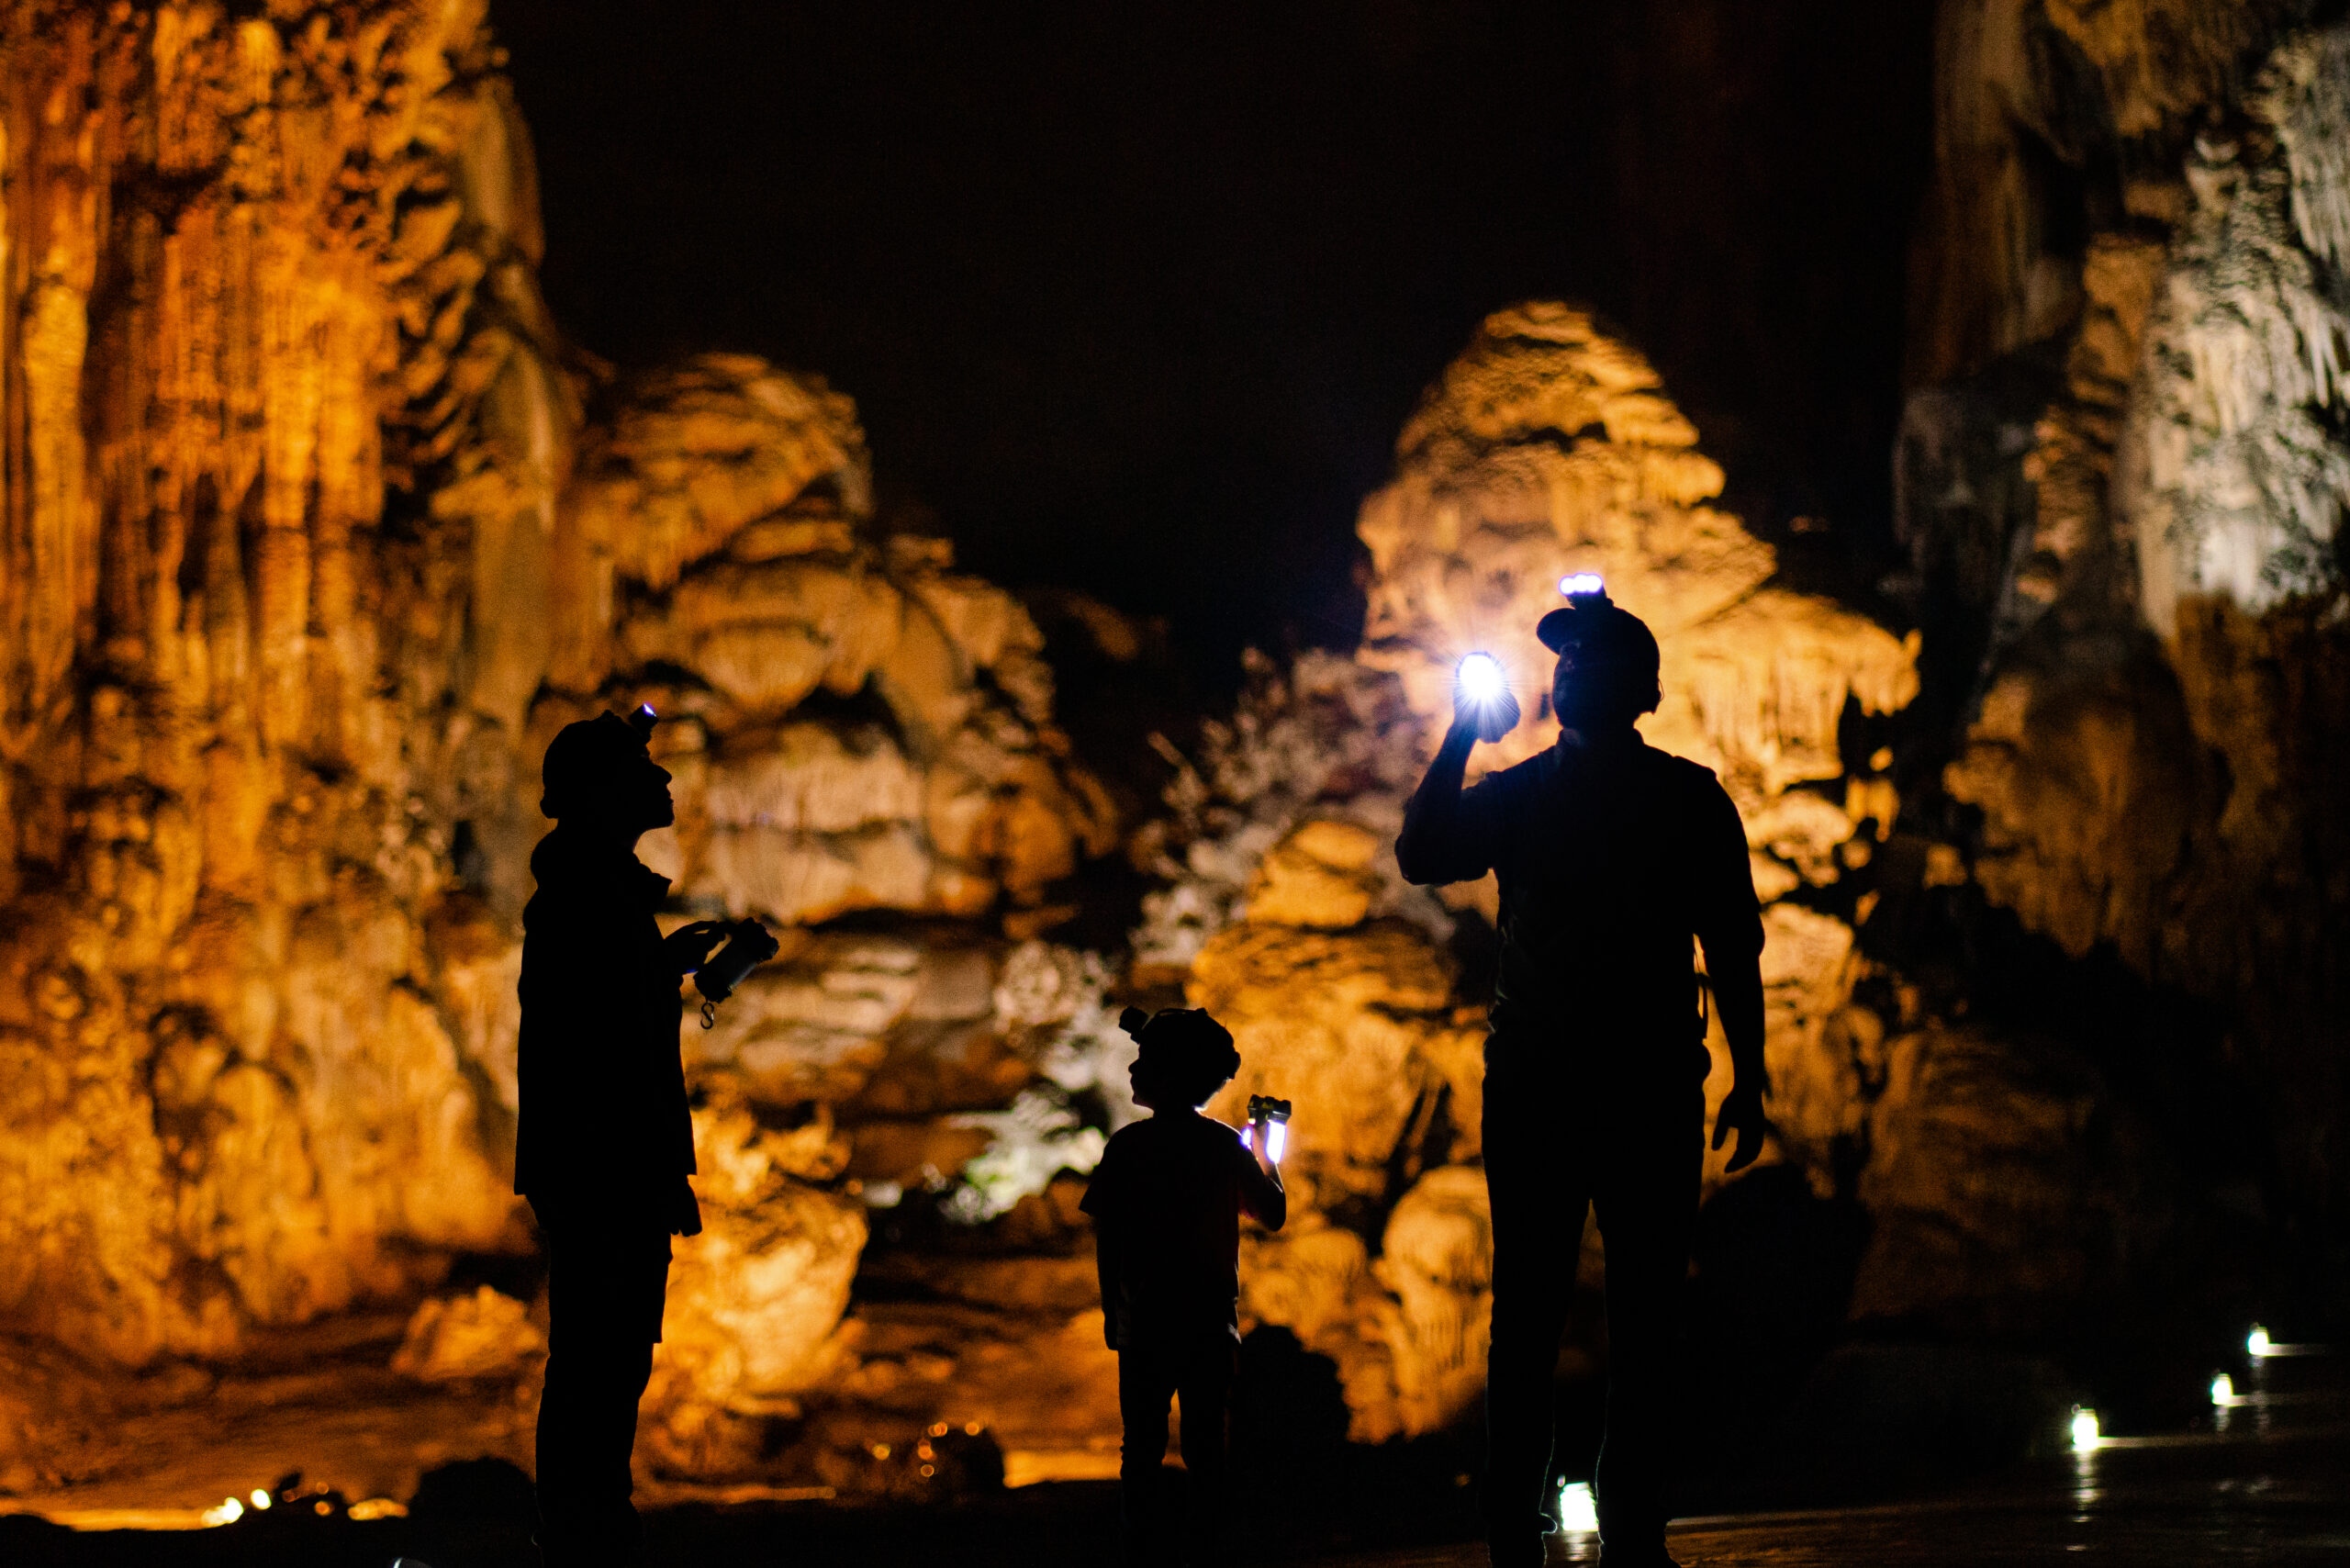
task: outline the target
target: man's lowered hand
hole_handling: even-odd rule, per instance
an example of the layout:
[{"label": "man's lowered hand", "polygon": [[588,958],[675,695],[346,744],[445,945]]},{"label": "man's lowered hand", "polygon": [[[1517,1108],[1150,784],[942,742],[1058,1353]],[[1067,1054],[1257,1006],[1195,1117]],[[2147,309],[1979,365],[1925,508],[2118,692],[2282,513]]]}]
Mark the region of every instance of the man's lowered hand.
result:
[{"label": "man's lowered hand", "polygon": [[1735,1130],[1738,1138],[1726,1170],[1733,1174],[1751,1164],[1761,1153],[1768,1126],[1761,1089],[1743,1084],[1734,1086],[1718,1112],[1710,1148],[1718,1152]]}]

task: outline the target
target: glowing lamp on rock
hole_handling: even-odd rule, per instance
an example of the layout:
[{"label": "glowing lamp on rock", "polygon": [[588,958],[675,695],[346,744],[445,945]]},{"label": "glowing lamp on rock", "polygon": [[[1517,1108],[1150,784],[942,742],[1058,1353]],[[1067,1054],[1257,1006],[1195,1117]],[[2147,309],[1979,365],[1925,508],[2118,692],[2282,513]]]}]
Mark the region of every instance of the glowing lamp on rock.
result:
[{"label": "glowing lamp on rock", "polygon": [[1603,580],[1599,575],[1591,573],[1576,573],[1562,577],[1560,583],[1560,593],[1571,599],[1587,597],[1604,596],[1605,591]]},{"label": "glowing lamp on rock", "polygon": [[1473,703],[1482,708],[1498,703],[1506,691],[1505,675],[1498,660],[1487,654],[1480,652],[1468,655],[1460,660],[1457,669],[1457,678],[1462,693]]},{"label": "glowing lamp on rock", "polygon": [[2246,1350],[2250,1356],[2256,1359],[2268,1357],[2274,1350],[2274,1343],[2266,1327],[2255,1326],[2249,1332],[2246,1341]]},{"label": "glowing lamp on rock", "polygon": [[2213,1406],[2223,1408],[2235,1403],[2236,1397],[2232,1375],[2222,1371],[2213,1378],[2210,1387],[2210,1398]]}]

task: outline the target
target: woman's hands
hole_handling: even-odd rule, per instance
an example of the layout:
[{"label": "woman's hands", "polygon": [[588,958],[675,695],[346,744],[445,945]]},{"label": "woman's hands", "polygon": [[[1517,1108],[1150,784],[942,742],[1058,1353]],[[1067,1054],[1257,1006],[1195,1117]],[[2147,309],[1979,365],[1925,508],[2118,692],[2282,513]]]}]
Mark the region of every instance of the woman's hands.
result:
[{"label": "woman's hands", "polygon": [[664,938],[662,946],[665,960],[680,977],[699,969],[727,935],[726,923],[704,920],[694,922],[680,927]]},{"label": "woman's hands", "polygon": [[688,1179],[680,1176],[672,1202],[670,1230],[672,1235],[690,1238],[701,1233],[703,1226],[697,1197],[692,1189]]}]

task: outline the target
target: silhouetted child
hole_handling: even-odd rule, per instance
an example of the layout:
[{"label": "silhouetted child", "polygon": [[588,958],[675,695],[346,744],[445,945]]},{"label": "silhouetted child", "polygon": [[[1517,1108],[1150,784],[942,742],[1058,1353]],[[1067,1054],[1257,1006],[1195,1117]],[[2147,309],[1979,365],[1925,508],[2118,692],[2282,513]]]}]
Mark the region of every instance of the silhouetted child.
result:
[{"label": "silhouetted child", "polygon": [[1130,1073],[1136,1103],[1155,1114],[1115,1133],[1095,1171],[1081,1207],[1093,1217],[1107,1342],[1118,1354],[1123,1439],[1121,1482],[1127,1562],[1137,1565],[1174,1561],[1178,1541],[1161,1488],[1170,1398],[1181,1397],[1181,1449],[1192,1491],[1192,1561],[1222,1568],[1215,1546],[1224,1503],[1227,1402],[1237,1366],[1238,1220],[1244,1211],[1275,1231],[1286,1221],[1286,1194],[1259,1136],[1248,1148],[1234,1128],[1199,1114],[1198,1108],[1237,1072],[1239,1058],[1229,1032],[1202,1010],[1169,1009],[1150,1016],[1128,1008],[1119,1022],[1141,1047]]}]

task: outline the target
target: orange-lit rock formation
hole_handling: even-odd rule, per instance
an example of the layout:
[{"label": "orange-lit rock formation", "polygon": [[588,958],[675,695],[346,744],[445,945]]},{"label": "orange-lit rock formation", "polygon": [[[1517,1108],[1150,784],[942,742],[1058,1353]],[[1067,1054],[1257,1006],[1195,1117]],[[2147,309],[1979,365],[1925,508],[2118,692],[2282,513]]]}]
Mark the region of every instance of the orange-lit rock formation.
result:
[{"label": "orange-lit rock formation", "polygon": [[614,412],[589,429],[565,513],[577,533],[567,544],[557,621],[574,644],[559,649],[553,681],[584,696],[615,678],[653,697],[674,721],[663,735],[663,759],[677,776],[680,819],[670,869],[685,898],[804,924],[866,908],[976,917],[1004,897],[1025,908],[1110,842],[1107,802],[1051,726],[1052,680],[1036,628],[1015,598],[953,570],[946,541],[901,536],[877,543],[859,535],[868,491],[862,437],[847,400],[743,356],[711,355],[619,389]]},{"label": "orange-lit rock formation", "polygon": [[121,1359],[228,1348],[250,1322],[299,1319],[407,1285],[416,1250],[519,1245],[501,1168],[504,1119],[435,960],[436,913],[452,887],[452,830],[498,724],[519,718],[507,633],[518,624],[473,591],[551,525],[568,420],[530,268],[539,240],[528,152],[475,5],[346,6],[8,7],[0,22],[6,122],[6,510],[0,521],[0,1030],[9,1104],[0,1121],[0,1304],[14,1321]]}]

